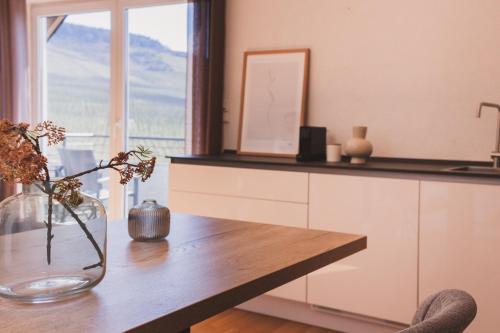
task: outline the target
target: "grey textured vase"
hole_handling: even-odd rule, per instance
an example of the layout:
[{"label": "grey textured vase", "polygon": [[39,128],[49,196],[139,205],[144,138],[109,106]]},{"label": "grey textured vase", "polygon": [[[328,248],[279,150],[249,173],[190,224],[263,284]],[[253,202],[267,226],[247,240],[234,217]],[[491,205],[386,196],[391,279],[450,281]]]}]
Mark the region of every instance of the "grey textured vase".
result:
[{"label": "grey textured vase", "polygon": [[364,164],[373,151],[373,146],[369,141],[365,139],[367,131],[367,126],[354,126],[353,129],[353,137],[345,144],[344,148],[346,155],[351,157],[351,164]]},{"label": "grey textured vase", "polygon": [[170,228],[170,212],[168,208],[160,205],[154,200],[144,200],[141,204],[136,206],[129,211],[128,228],[129,235],[135,240],[140,241],[151,241],[163,239],[169,234]]}]

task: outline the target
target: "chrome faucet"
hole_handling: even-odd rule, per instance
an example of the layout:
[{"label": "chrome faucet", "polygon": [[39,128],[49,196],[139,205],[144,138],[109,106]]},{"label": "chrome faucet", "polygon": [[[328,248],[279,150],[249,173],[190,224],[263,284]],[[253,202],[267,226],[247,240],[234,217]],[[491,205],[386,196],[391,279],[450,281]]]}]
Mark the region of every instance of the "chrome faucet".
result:
[{"label": "chrome faucet", "polygon": [[496,108],[498,112],[498,115],[497,132],[495,149],[496,150],[491,153],[491,156],[493,160],[493,167],[495,168],[499,168],[500,166],[500,105],[498,104],[490,103],[486,102],[482,102],[479,107],[477,115],[478,118],[480,118],[482,109],[484,107]]}]

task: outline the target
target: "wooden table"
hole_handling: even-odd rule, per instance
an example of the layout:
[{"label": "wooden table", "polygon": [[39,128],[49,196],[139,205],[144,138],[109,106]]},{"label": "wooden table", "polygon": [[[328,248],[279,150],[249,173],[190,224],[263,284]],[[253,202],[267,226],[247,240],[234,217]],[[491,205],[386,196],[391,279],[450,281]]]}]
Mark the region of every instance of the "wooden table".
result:
[{"label": "wooden table", "polygon": [[227,220],[205,218],[187,215],[173,215],[171,232],[166,241],[146,243],[132,241],[127,234],[127,225],[125,221],[110,222],[108,226],[108,270],[103,281],[90,292],[74,298],[55,303],[32,305],[17,304],[5,299],[0,299],[0,332],[62,332],[66,333],[77,332],[189,332],[190,326],[322,267],[366,248],[366,237],[354,235]]}]

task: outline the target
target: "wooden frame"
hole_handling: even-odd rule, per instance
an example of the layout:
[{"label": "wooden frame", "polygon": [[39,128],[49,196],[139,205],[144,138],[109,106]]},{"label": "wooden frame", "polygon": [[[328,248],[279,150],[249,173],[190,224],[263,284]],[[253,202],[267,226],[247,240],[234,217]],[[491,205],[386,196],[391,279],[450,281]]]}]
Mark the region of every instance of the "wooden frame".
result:
[{"label": "wooden frame", "polygon": [[[284,50],[249,51],[244,53],[244,60],[242,80],[240,108],[240,114],[237,153],[241,155],[266,156],[295,157],[298,152],[299,132],[300,126],[305,125],[306,115],[310,51],[309,49],[287,49]],[[274,141],[276,133],[268,130],[275,130],[270,119],[270,115],[271,109],[267,110],[268,132],[264,134],[271,134],[271,138],[267,142],[274,145],[269,149],[265,149],[268,147],[250,148],[251,144],[246,144],[245,132],[251,131],[244,125],[251,126],[245,123],[245,122],[252,109],[248,110],[248,87],[256,82],[247,82],[249,79],[249,66],[250,58],[263,57],[258,60],[267,65],[279,63],[287,55],[291,55],[287,63],[292,66],[297,66],[301,71],[302,77],[297,77],[296,88],[301,88],[295,92],[297,96],[293,96],[294,92],[292,90],[290,100],[297,99],[294,107],[301,109],[293,112],[294,116],[299,118],[294,118],[294,132],[288,142],[284,141],[279,142]],[[254,123],[260,117],[254,111]],[[288,148],[281,151],[279,145],[286,145]],[[265,63],[265,56],[272,56],[267,58],[270,63]],[[289,84],[288,80],[281,80],[281,83]],[[263,146],[265,138],[258,143]],[[271,97],[274,101],[274,95],[270,90]],[[290,87],[285,87],[285,90],[290,91]],[[257,131],[266,131],[259,128]],[[280,74],[284,74],[283,69]],[[286,123],[282,125],[286,128]],[[255,143],[259,140],[254,139]],[[283,88],[280,93],[283,94]],[[285,113],[281,115],[285,117]],[[294,69],[289,66],[289,69]]]}]

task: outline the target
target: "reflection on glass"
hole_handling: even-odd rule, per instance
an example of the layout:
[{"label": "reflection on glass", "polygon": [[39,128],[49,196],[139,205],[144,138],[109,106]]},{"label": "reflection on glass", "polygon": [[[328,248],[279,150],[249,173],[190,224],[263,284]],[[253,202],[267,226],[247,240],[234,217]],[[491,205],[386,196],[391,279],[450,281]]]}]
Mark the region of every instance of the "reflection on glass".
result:
[{"label": "reflection on glass", "polygon": [[[63,144],[47,149],[52,171],[55,176],[75,173],[96,165],[101,160],[109,159],[109,134],[108,130],[110,83],[110,12],[105,12],[90,13],[49,17],[40,19],[46,24],[47,30],[42,32],[45,61],[42,65],[43,75],[45,79],[42,89],[45,96],[44,118],[53,121],[67,129],[67,138]],[[103,200],[107,205],[108,189],[106,174],[95,174],[82,179],[84,184],[82,188],[86,192]]]},{"label": "reflection on glass", "polygon": [[177,4],[140,8],[127,10],[128,34],[128,148],[131,149],[140,145],[150,148],[158,158],[156,170],[151,180],[145,183],[130,184],[128,188],[129,196],[128,207],[147,198],[156,199],[159,204],[167,205],[167,181],[168,175],[166,155],[185,153],[186,96],[187,48],[187,4]]}]

